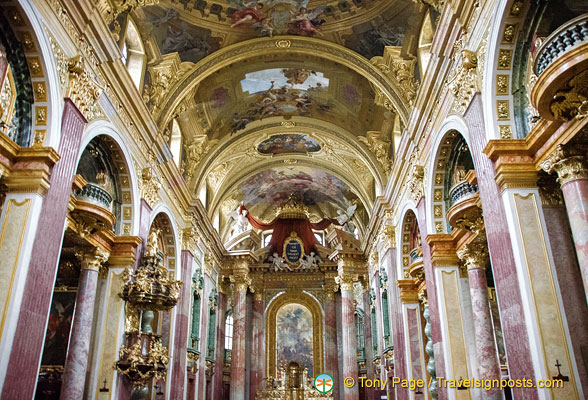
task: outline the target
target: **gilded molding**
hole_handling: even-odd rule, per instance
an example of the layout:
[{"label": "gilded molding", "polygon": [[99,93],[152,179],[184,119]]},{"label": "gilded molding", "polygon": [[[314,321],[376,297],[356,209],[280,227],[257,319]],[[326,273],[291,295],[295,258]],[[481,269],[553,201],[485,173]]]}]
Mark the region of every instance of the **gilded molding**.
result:
[{"label": "gilded molding", "polygon": [[[407,104],[413,106],[419,86],[419,82],[414,78],[416,62],[416,58],[411,56],[407,57],[401,55],[401,46],[384,46],[384,55],[371,58],[370,63],[380,70],[387,77],[397,85],[400,90],[400,95]],[[384,106],[387,110],[393,110],[394,108],[385,94],[380,90],[376,90],[375,104]]]},{"label": "gilded molding", "polygon": [[574,119],[582,119],[588,116],[588,69],[570,79],[565,89],[556,92],[550,105],[550,109],[556,119],[566,121]]},{"label": "gilded molding", "polygon": [[199,236],[194,227],[187,227],[180,231],[181,235],[180,241],[181,241],[182,250],[185,250],[193,252],[196,247],[200,237]]}]

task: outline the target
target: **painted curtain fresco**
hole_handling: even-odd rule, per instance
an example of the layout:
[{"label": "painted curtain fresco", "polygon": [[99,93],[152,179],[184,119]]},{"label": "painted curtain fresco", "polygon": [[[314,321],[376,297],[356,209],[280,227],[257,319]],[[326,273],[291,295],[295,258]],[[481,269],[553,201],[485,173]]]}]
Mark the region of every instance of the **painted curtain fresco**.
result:
[{"label": "painted curtain fresco", "polygon": [[277,365],[284,367],[291,361],[295,361],[301,364],[303,368],[308,368],[309,375],[313,376],[313,320],[311,312],[304,306],[296,303],[290,303],[280,308],[277,314],[276,329],[276,337]]},{"label": "painted curtain fresco", "polygon": [[260,143],[257,148],[260,153],[265,154],[303,153],[304,154],[308,152],[318,152],[321,148],[317,141],[303,134],[281,134],[279,135],[274,135]]}]

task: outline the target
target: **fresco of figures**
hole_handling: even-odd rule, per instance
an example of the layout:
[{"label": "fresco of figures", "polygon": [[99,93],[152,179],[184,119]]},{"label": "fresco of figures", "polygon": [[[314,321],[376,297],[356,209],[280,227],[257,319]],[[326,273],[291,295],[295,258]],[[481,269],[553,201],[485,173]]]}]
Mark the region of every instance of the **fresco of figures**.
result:
[{"label": "fresco of figures", "polygon": [[311,9],[307,8],[309,0],[259,0],[255,1],[235,0],[230,0],[229,3],[237,9],[231,16],[232,28],[243,27],[250,27],[256,30],[263,36],[269,36],[287,34],[311,37],[315,35],[322,36],[321,25],[326,21],[319,16],[323,13],[323,7],[318,7]]},{"label": "fresco of figures", "polygon": [[302,154],[320,151],[321,147],[317,141],[303,134],[281,134],[279,135],[274,135],[260,143],[257,148],[258,151],[263,154],[275,154],[298,153]]},{"label": "fresco of figures", "polygon": [[250,93],[247,99],[248,105],[246,110],[234,113],[232,119],[231,134],[243,129],[251,122],[274,116],[310,116],[312,110],[319,113],[328,112],[331,108],[331,104],[327,101],[322,101],[316,98],[316,95],[326,91],[324,84],[328,85],[328,80],[314,71],[302,69],[272,69],[246,75],[246,79],[241,82],[243,91]]},{"label": "fresco of figures", "polygon": [[296,361],[304,368],[308,368],[309,377],[312,376],[313,366],[313,321],[311,312],[304,306],[299,304],[292,303],[283,306],[277,313],[276,330],[277,364],[283,367],[292,361]]}]

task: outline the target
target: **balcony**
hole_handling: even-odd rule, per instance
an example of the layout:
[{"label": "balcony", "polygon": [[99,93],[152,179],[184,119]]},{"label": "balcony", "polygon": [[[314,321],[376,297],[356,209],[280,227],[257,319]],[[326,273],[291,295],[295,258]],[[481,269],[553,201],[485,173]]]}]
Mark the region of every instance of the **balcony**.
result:
[{"label": "balcony", "polygon": [[470,198],[475,197],[478,191],[478,185],[474,184],[470,184],[469,182],[464,180],[458,183],[450,189],[449,195],[451,199],[451,207],[459,202],[460,202]]},{"label": "balcony", "polygon": [[555,30],[542,44],[537,51],[534,66],[534,71],[538,78],[531,92],[531,102],[538,111],[542,118],[553,121],[567,121],[588,116],[588,93],[586,89],[588,78],[588,13],[569,21]]},{"label": "balcony", "polygon": [[77,200],[81,200],[104,208],[105,209],[110,210],[112,200],[112,196],[103,188],[99,185],[94,183],[88,183],[74,193]]},{"label": "balcony", "polygon": [[588,14],[585,14],[569,21],[557,29],[544,41],[538,50],[534,65],[535,74],[539,76],[544,72],[551,63],[567,52],[583,44],[588,43]]}]

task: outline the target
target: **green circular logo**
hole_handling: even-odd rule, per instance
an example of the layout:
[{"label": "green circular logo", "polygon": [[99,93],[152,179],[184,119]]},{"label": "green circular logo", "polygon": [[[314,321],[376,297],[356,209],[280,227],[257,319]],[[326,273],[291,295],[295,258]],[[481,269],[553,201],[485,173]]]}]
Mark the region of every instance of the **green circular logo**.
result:
[{"label": "green circular logo", "polygon": [[317,391],[321,393],[326,393],[330,392],[333,388],[334,386],[334,382],[333,378],[329,374],[323,373],[316,376],[314,382],[314,386]]}]

